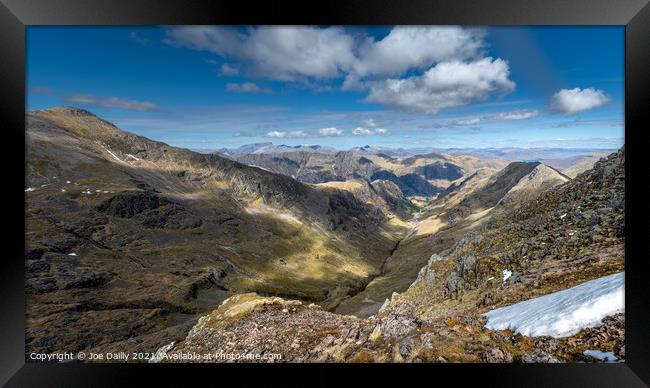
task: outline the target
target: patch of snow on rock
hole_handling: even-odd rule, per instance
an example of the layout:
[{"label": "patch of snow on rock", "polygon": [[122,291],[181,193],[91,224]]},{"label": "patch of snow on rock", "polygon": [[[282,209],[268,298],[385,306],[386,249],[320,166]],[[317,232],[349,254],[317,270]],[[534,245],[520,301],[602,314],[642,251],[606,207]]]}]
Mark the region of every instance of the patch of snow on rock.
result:
[{"label": "patch of snow on rock", "polygon": [[503,282],[506,282],[512,275],[512,271],[507,269],[506,269],[504,270],[503,271]]},{"label": "patch of snow on rock", "polygon": [[34,191],[34,188],[30,187],[29,186],[26,190],[25,188],[25,192],[30,192]]},{"label": "patch of snow on rock", "polygon": [[585,350],[583,353],[584,355],[604,362],[615,362],[619,361],[617,357],[615,356],[613,352],[601,352],[603,351],[588,349],[590,350]]},{"label": "patch of snow on rock", "polygon": [[77,256],[77,254],[73,252],[71,253],[69,253],[68,256]]},{"label": "patch of snow on rock", "polygon": [[625,272],[621,272],[583,283],[577,286],[494,310],[485,314],[488,321],[485,326],[490,329],[499,330],[510,329],[527,336],[541,336],[546,335],[558,338],[574,335],[583,329],[600,325],[602,318],[624,311]]}]

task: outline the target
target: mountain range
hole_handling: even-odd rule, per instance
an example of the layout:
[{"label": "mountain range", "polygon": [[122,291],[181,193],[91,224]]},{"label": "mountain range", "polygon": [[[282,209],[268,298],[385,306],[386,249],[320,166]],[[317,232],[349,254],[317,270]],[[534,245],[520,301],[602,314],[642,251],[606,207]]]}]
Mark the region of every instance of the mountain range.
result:
[{"label": "mountain range", "polygon": [[[612,314],[601,328],[576,334],[572,346],[564,340],[540,340],[484,327],[484,312],[623,271],[624,149],[606,156],[602,150],[515,149],[483,150],[396,149],[365,146],[343,151],[320,146],[291,146],[262,143],[211,152],[190,151],[129,133],[83,109],[65,106],[27,113],[26,227],[25,258],[27,306],[26,352],[130,351],[157,352],[157,362],[174,353],[215,349],[264,353],[273,342],[289,361],[486,361],[539,360],[576,361],[589,346],[625,355],[619,334],[598,337],[600,329],[617,334],[624,319]],[[493,281],[508,271],[508,279]]]}]

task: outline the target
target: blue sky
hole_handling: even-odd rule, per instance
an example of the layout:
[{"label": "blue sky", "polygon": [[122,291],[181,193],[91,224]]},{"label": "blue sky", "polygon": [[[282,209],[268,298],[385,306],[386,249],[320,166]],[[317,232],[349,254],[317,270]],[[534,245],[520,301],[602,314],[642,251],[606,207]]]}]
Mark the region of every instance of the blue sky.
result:
[{"label": "blue sky", "polygon": [[321,144],[342,149],[363,145],[403,147],[514,147],[617,148],[624,143],[624,27],[428,27],[27,27],[27,110],[44,109],[63,104],[83,107],[129,131],[173,145],[197,149],[213,149],[269,141],[279,144]]}]

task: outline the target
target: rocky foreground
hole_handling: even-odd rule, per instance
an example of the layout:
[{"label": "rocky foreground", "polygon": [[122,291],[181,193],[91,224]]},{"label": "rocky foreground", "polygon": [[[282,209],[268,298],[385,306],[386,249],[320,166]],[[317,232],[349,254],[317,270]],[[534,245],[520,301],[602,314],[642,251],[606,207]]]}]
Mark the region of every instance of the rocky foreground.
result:
[{"label": "rocky foreground", "polygon": [[472,314],[453,315],[443,318],[427,320],[420,319],[414,314],[391,313],[379,318],[364,319],[330,313],[315,305],[273,297],[264,297],[250,293],[231,297],[210,315],[203,317],[182,342],[169,345],[157,353],[154,362],[222,362],[226,360],[186,359],[190,354],[204,355],[218,352],[241,356],[240,362],[258,362],[266,354],[281,354],[281,360],[268,359],[272,362],[542,362],[595,362],[595,358],[587,356],[583,352],[593,349],[610,352],[620,359],[625,357],[624,315],[620,314],[606,318],[601,326],[584,330],[573,336],[565,338],[539,337],[526,337],[508,330],[490,330],[484,328],[485,318]]}]

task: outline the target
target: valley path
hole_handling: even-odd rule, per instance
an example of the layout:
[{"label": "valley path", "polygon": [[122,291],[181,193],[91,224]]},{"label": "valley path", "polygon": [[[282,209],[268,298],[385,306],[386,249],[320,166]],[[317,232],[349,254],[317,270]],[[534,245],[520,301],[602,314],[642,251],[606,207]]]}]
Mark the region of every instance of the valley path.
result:
[{"label": "valley path", "polygon": [[361,317],[368,317],[377,313],[379,309],[386,299],[390,298],[393,292],[402,292],[414,281],[421,267],[425,265],[431,254],[423,253],[413,257],[413,241],[424,238],[431,238],[431,235],[414,237],[421,223],[420,218],[422,213],[418,212],[408,222],[411,228],[406,235],[397,241],[394,248],[386,258],[380,269],[380,273],[369,282],[365,288],[343,300],[333,311],[337,313],[355,315]]}]

